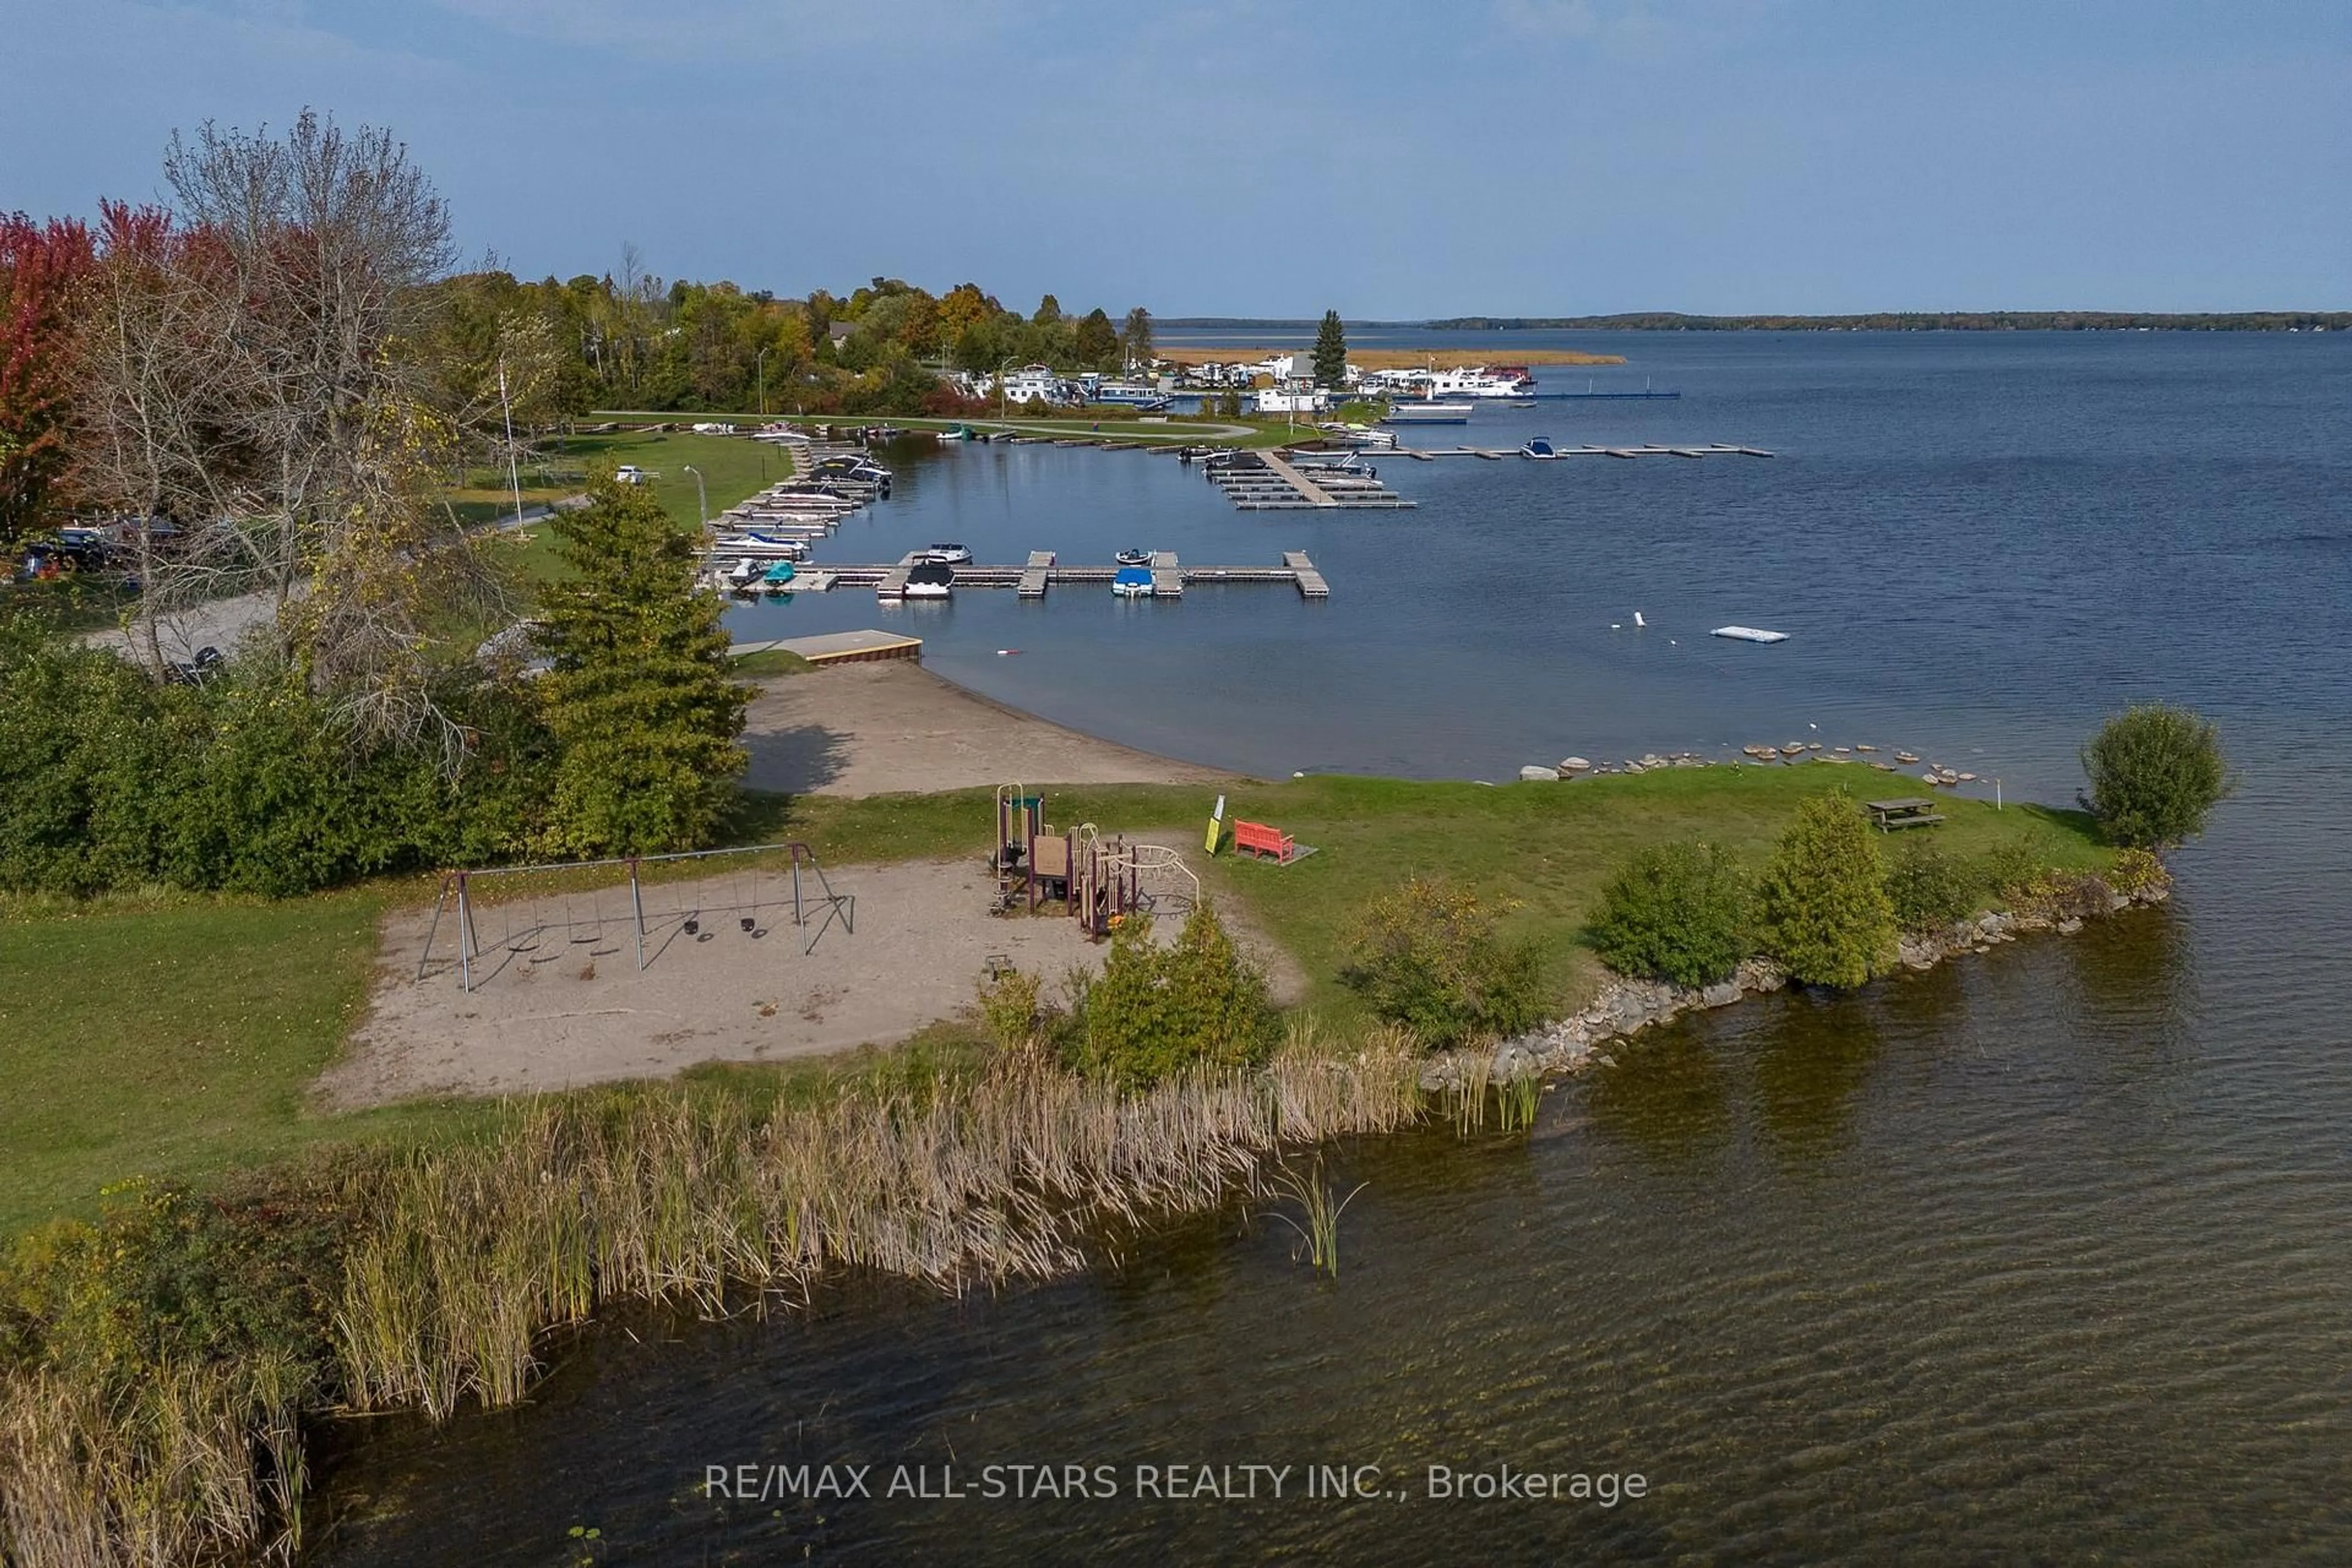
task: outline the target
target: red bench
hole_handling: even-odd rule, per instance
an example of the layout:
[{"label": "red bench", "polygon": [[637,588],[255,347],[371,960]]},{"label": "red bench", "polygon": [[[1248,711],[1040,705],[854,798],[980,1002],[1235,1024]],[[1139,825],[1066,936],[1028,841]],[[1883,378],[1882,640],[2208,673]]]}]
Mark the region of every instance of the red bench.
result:
[{"label": "red bench", "polygon": [[1236,819],[1234,826],[1234,846],[1237,851],[1249,853],[1254,857],[1262,858],[1269,855],[1279,863],[1287,864],[1296,857],[1296,844],[1292,837],[1268,826]]}]

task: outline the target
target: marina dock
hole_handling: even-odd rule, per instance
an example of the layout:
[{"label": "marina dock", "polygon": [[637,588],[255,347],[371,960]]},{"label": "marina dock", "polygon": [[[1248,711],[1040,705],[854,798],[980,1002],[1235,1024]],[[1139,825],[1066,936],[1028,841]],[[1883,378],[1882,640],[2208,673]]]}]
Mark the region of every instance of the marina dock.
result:
[{"label": "marina dock", "polygon": [[1465,446],[1444,448],[1413,448],[1400,447],[1384,451],[1379,455],[1423,461],[1445,458],[1474,458],[1491,460],[1513,458],[1544,462],[1570,457],[1605,457],[1623,458],[1665,456],[1696,458],[1716,456],[1744,456],[1753,458],[1770,458],[1776,455],[1769,450],[1731,444],[1676,445],[1647,444],[1612,447],[1591,445],[1556,447],[1550,458],[1537,458],[1523,450],[1502,450]]},{"label": "marina dock", "polygon": [[[1328,599],[1329,584],[1304,552],[1285,552],[1280,565],[1183,565],[1174,552],[1156,552],[1150,568],[1153,597],[1180,598],[1190,585],[1233,584],[1290,584],[1306,599]],[[967,563],[951,566],[954,589],[1012,588],[1024,600],[1043,600],[1054,586],[1110,585],[1119,569],[1113,565],[1062,564],[1054,552],[1035,551],[1021,564]],[[916,552],[893,563],[832,564],[804,569],[781,589],[788,593],[828,591],[833,588],[871,588],[883,600],[902,600],[909,574],[920,562]]]},{"label": "marina dock", "polygon": [[1048,551],[1032,551],[1018,583],[1017,587],[1018,597],[1024,599],[1044,598],[1050,585],[1048,574],[1056,559],[1055,552]]},{"label": "marina dock", "polygon": [[1416,503],[1391,491],[1364,468],[1299,464],[1269,450],[1243,451],[1206,468],[1207,477],[1221,488],[1237,510],[1387,510],[1412,508]]}]

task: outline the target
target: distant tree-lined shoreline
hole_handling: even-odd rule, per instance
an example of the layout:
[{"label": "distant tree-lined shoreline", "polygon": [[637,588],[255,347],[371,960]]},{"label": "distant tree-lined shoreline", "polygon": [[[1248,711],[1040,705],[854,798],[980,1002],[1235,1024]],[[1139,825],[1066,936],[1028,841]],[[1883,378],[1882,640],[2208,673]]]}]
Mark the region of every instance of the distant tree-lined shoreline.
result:
[{"label": "distant tree-lined shoreline", "polygon": [[[1557,317],[1466,316],[1413,321],[1349,321],[1346,326],[1358,330],[1515,331],[1528,330],[1657,331],[2352,331],[2352,311],[2150,312],[2056,310],[2051,311],[1888,311],[1835,315],[1767,315],[1716,316],[1662,311]],[[1313,320],[1161,317],[1160,328],[1176,331],[1233,330],[1313,331],[1318,323]]]}]

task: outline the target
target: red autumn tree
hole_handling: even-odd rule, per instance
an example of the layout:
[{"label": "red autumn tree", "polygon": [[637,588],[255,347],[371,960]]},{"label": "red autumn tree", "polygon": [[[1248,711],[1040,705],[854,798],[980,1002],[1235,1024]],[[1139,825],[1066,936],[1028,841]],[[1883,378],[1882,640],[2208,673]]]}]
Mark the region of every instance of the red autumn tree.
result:
[{"label": "red autumn tree", "polygon": [[90,235],[79,221],[54,219],[39,223],[18,212],[0,216],[0,546],[8,545],[40,523],[68,462],[68,428],[73,381],[70,372],[73,294],[91,272],[94,256]]}]

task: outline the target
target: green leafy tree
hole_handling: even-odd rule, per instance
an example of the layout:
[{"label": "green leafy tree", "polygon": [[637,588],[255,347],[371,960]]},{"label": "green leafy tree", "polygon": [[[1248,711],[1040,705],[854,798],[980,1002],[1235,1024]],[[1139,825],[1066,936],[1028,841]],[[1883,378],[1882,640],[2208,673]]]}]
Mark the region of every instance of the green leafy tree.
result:
[{"label": "green leafy tree", "polygon": [[1139,367],[1149,367],[1154,358],[1153,324],[1149,310],[1139,305],[1129,310],[1120,332],[1121,347],[1125,361]]},{"label": "green leafy tree", "polygon": [[2083,764],[2091,787],[2084,801],[2112,842],[2130,847],[2154,848],[2176,845],[2200,831],[2211,810],[2234,788],[2214,725],[2191,710],[2158,704],[2133,707],[2108,721],[2083,752]]},{"label": "green leafy tree", "polygon": [[1135,1087],[1149,1086],[1194,1066],[1234,1066],[1259,1059],[1271,1045],[1276,1019],[1263,975],[1241,956],[1212,910],[1203,905],[1192,911],[1174,945],[1162,949],[1153,942],[1149,917],[1129,918],[1115,933],[1101,975],[1084,990],[1082,1016],[1071,1041],[1072,1066]]},{"label": "green leafy tree", "polygon": [[730,679],[719,600],[698,589],[689,540],[672,525],[650,489],[616,485],[608,474],[595,480],[591,504],[554,521],[570,577],[545,589],[540,642],[551,662],[539,684],[550,729],[562,747],[550,804],[549,847],[577,855],[653,852],[694,847],[708,840],[734,795],[734,782],[748,760],[738,740],[751,690]]},{"label": "green leafy tree", "polygon": [[1313,377],[1317,385],[1335,390],[1344,383],[1347,362],[1347,350],[1344,328],[1337,310],[1327,310],[1320,322],[1312,353]]},{"label": "green leafy tree", "polygon": [[1689,841],[1644,847],[1634,854],[1604,888],[1597,911],[1587,927],[1587,941],[1606,963],[1620,972],[1690,986],[1704,986],[1726,980],[1748,951],[1748,889],[1741,868],[1729,851],[1704,842]]},{"label": "green leafy tree", "polygon": [[1501,941],[1491,915],[1469,889],[1442,879],[1414,879],[1368,901],[1348,940],[1349,959],[1339,979],[1364,996],[1375,1015],[1408,1028],[1425,1047],[1443,1047],[1517,1034],[1540,1022],[1543,1009],[1539,958],[1532,944]]},{"label": "green leafy tree", "polygon": [[1759,905],[1767,949],[1802,984],[1840,988],[1859,987],[1884,966],[1898,936],[1885,865],[1867,817],[1842,789],[1804,802],[1779,843],[1759,883]]},{"label": "green leafy tree", "polygon": [[1073,342],[1074,352],[1078,362],[1088,368],[1107,369],[1116,364],[1121,352],[1118,331],[1102,309],[1097,308],[1081,320],[1076,330]]}]

